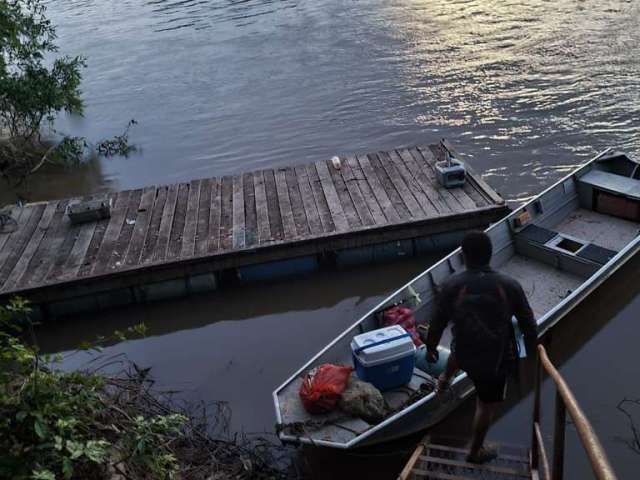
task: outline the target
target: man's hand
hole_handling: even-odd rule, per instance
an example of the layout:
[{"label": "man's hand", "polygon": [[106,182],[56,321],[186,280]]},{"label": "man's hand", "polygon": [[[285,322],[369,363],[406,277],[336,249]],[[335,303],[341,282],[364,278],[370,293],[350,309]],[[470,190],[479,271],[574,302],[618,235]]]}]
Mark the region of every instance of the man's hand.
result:
[{"label": "man's hand", "polygon": [[427,352],[426,357],[428,363],[435,363],[438,361],[439,357],[439,353],[437,349],[438,348],[427,348]]}]

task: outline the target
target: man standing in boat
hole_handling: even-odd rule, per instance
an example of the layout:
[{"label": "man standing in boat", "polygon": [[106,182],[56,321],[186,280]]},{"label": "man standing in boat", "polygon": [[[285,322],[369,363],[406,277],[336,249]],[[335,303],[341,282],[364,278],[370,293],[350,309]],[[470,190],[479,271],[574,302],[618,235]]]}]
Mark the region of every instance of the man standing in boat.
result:
[{"label": "man standing in boat", "polygon": [[436,362],[438,357],[437,347],[447,323],[452,322],[452,333],[451,354],[445,371],[439,379],[438,386],[440,390],[446,388],[458,368],[466,372],[475,386],[477,399],[470,450],[467,460],[474,463],[483,463],[493,459],[498,455],[494,448],[482,446],[497,406],[506,399],[507,377],[517,367],[517,357],[512,317],[515,316],[524,335],[527,351],[532,352],[537,340],[536,324],[532,310],[521,286],[515,279],[495,271],[489,265],[492,255],[492,245],[489,236],[482,232],[471,232],[464,237],[461,244],[466,270],[451,277],[443,284],[436,298],[434,315],[431,322],[426,342],[429,361]]}]

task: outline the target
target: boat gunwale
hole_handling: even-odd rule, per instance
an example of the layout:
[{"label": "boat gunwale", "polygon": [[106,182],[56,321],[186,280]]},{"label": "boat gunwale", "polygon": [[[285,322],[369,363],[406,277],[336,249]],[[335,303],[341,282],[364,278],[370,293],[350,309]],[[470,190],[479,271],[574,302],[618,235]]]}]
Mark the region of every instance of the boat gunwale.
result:
[{"label": "boat gunwale", "polygon": [[[585,296],[596,288],[616,271],[623,264],[622,260],[626,259],[632,250],[637,250],[640,243],[640,235],[629,243],[605,264],[582,282],[574,291],[545,313],[537,320],[538,332],[538,337],[542,336],[581,301]],[[320,357],[328,351],[354,329],[387,303],[389,299],[397,295],[440,265],[448,261],[460,252],[460,246],[386,297],[335,338],[278,387],[273,393],[274,402],[276,409],[277,424],[282,424],[282,418],[278,394]],[[433,392],[386,419],[382,422],[366,430],[347,442],[340,443],[326,440],[315,440],[310,437],[299,437],[281,433],[279,435],[282,441],[298,442],[311,445],[326,446],[348,449],[360,443],[368,437],[431,400],[436,394]],[[599,153],[567,175],[563,177],[484,231],[490,231],[517,215],[542,197],[568,180],[576,177],[594,163],[602,159],[612,152],[613,148],[609,147]],[[467,375],[463,372],[453,380],[452,387],[466,379]],[[550,321],[551,316],[558,316],[554,320]],[[619,154],[614,151],[611,156]]]}]

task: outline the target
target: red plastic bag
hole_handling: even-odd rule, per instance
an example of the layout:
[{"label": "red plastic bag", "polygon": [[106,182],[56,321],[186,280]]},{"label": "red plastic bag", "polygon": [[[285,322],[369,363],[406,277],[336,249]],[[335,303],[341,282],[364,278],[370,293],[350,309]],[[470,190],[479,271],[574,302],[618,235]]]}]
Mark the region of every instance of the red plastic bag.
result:
[{"label": "red plastic bag", "polygon": [[325,413],[334,409],[342,393],[346,387],[353,368],[349,366],[344,366],[329,364],[324,364],[309,371],[305,377],[300,389],[299,394],[304,407],[309,413]]},{"label": "red plastic bag", "polygon": [[395,325],[402,326],[410,335],[416,347],[423,345],[416,328],[416,322],[411,309],[406,307],[399,306],[395,306],[389,308],[383,312],[382,322],[384,327]]}]

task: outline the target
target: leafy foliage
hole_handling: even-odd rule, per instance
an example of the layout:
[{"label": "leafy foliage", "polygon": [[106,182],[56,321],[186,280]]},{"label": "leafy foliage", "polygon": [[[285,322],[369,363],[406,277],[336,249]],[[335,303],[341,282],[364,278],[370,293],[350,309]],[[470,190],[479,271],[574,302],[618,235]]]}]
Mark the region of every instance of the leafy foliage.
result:
[{"label": "leafy foliage", "polygon": [[55,56],[58,51],[55,28],[47,18],[43,0],[0,0],[0,175],[11,183],[19,184],[46,164],[52,164],[76,167],[93,154],[108,156],[129,154],[136,149],[128,143],[128,133],[135,120],[130,121],[123,134],[100,142],[95,149],[91,148],[85,138],[64,135],[60,141],[54,143],[41,141],[41,130],[45,125],[60,136],[53,128],[54,119],[61,111],[81,115],[83,108],[80,89],[83,68],[87,65],[82,56]]},{"label": "leafy foliage", "polygon": [[[166,446],[170,436],[177,435],[187,418],[179,414],[155,415],[147,418],[139,414],[132,418],[125,412],[117,412],[117,418],[110,413],[115,407],[105,376],[83,372],[66,372],[48,368],[53,358],[40,355],[35,347],[29,346],[15,335],[33,333],[28,318],[28,304],[19,299],[0,307],[0,478],[25,479],[44,479],[110,478],[115,471],[144,471],[152,473],[152,478],[165,479],[173,478],[177,469],[177,459]],[[123,428],[123,423],[113,421],[123,416],[128,419],[127,428]],[[128,332],[144,332],[143,327],[131,327]],[[117,332],[120,339],[125,337],[125,332]]]},{"label": "leafy foliage", "polygon": [[62,57],[54,59],[51,66],[46,66],[44,60],[46,55],[54,54],[58,49],[54,42],[56,37],[55,28],[45,16],[45,7],[40,0],[6,0],[0,3],[0,93],[0,127],[9,130],[11,137],[29,139],[38,134],[42,120],[52,121],[56,113],[63,111],[74,113],[82,113],[82,103],[80,97],[81,68],[85,66],[85,60],[81,57]]}]

